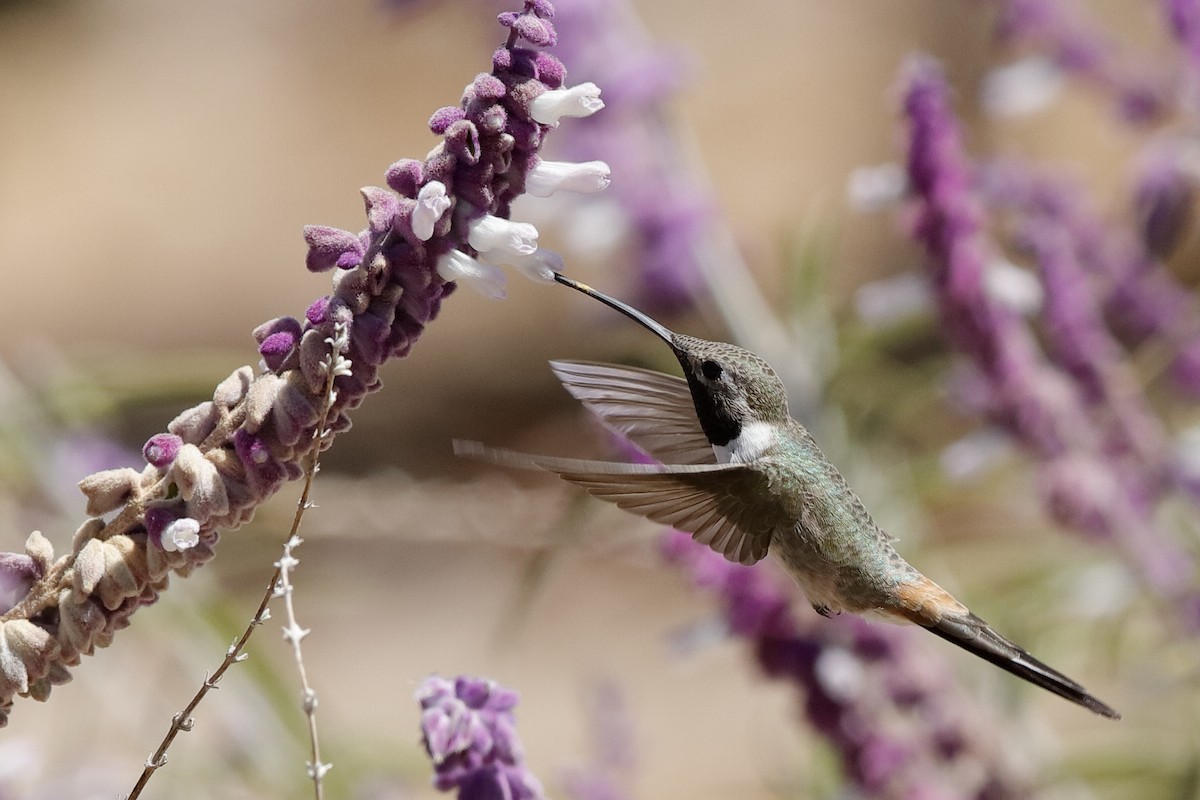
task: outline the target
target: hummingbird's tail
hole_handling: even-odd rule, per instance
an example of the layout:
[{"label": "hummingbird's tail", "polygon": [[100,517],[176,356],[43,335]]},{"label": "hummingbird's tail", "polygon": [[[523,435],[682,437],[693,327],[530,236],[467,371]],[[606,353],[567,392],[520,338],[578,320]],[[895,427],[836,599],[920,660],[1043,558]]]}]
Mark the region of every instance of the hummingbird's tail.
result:
[{"label": "hummingbird's tail", "polygon": [[897,588],[890,613],[922,626],[942,638],[1029,682],[1108,718],[1119,719],[1120,713],[1090,694],[1082,685],[1040,661],[1000,634],[934,582],[919,573],[912,580],[901,583]]},{"label": "hummingbird's tail", "polygon": [[990,627],[983,619],[968,611],[961,615],[946,614],[936,623],[931,625],[924,621],[918,621],[931,632],[1019,677],[1105,717],[1120,720],[1119,713],[1089,693],[1083,686],[1037,659]]}]

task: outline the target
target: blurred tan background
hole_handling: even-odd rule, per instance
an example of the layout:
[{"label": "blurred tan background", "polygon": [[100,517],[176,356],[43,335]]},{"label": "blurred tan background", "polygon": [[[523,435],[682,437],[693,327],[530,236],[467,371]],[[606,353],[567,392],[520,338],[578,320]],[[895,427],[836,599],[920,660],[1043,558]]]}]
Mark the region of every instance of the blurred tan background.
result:
[{"label": "blurred tan background", "polygon": [[[38,442],[96,429],[135,449],[235,367],[258,360],[249,330],[277,314],[296,315],[327,290],[328,277],[304,271],[303,223],[360,227],[359,186],[377,184],[394,159],[421,156],[435,143],[424,122],[435,108],[453,103],[503,38],[492,7],[476,2],[174,2],[9,2],[0,4],[0,255],[3,271],[0,353]],[[589,504],[550,481],[461,464],[448,455],[453,436],[562,451],[598,434],[552,381],[546,358],[621,358],[646,346],[638,331],[574,296],[512,277],[507,302],[492,302],[460,289],[408,359],[395,365],[325,461],[296,580],[301,622],[315,631],[305,642],[339,797],[429,797],[411,693],[428,672],[488,674],[523,692],[518,718],[532,767],[553,788],[560,771],[587,759],[586,689],[595,680],[619,681],[633,718],[639,761],[632,789],[641,798],[807,797],[813,750],[789,690],[762,682],[737,642],[715,643],[688,657],[673,656],[668,641],[706,616],[708,603],[657,561],[652,527]],[[780,254],[796,231],[818,226],[835,231],[826,278],[835,312],[869,279],[912,268],[920,259],[889,215],[854,214],[843,199],[850,170],[899,156],[893,82],[905,54],[921,48],[942,58],[971,119],[978,79],[996,60],[990,6],[973,0],[702,3],[659,0],[638,5],[650,34],[691,54],[693,70],[677,105],[750,266],[771,297],[780,289]],[[226,535],[216,561],[138,617],[110,650],[86,661],[46,705],[21,700],[0,740],[0,777],[13,764],[26,797],[110,797],[129,788],[171,716],[220,656],[269,574],[297,492],[289,487],[247,529]],[[147,797],[302,797],[304,752],[294,673],[271,625],[255,639],[249,664],[230,673],[152,784]],[[1073,762],[1132,748],[1173,776],[1195,748],[1185,730],[1193,704],[1128,693],[1129,683],[1068,646],[1058,665],[1128,706],[1124,727],[1107,726],[1053,698],[1024,693],[1015,761],[1053,764],[1049,797],[1128,796],[1129,776],[1109,786]],[[924,568],[970,598],[969,576],[983,559],[1001,566],[977,592],[998,624],[1038,610],[996,600],[1035,540],[1046,561],[1105,561],[1102,553],[1048,529],[1026,475],[1016,472],[997,494],[974,500],[974,550],[955,543],[962,518],[928,509],[903,536],[924,552]],[[1122,164],[1135,142],[1100,100],[1077,90],[1044,115],[972,128],[972,147],[1059,159],[1075,167],[1105,204],[1126,188]],[[0,500],[0,547],[15,550],[31,528],[83,515],[66,474],[63,507]],[[1087,4],[1122,42],[1153,49],[1167,40],[1151,4],[1115,0]],[[558,553],[509,630],[526,558],[568,526],[580,530]],[[948,653],[970,686],[996,697],[1012,687]],[[703,310],[670,324],[720,337],[716,316]],[[592,267],[578,274],[619,295],[629,276]],[[69,545],[70,526],[45,530],[60,551]],[[548,227],[542,234],[572,260],[571,248]]]}]

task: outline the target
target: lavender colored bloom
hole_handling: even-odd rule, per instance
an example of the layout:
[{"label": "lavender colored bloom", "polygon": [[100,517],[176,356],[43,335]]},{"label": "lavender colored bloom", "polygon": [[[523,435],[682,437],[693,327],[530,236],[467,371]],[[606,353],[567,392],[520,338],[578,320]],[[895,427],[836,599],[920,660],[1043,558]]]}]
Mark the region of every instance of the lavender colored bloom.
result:
[{"label": "lavender colored bloom", "polygon": [[1001,12],[996,32],[1002,40],[1043,51],[1061,68],[1114,97],[1118,113],[1129,122],[1146,123],[1160,119],[1171,111],[1171,103],[1176,91],[1172,76],[1165,70],[1154,69],[1124,56],[1102,30],[1088,19],[1079,3],[1072,0],[993,0]]},{"label": "lavender colored bloom", "polygon": [[677,166],[683,159],[671,137],[663,109],[682,81],[685,59],[655,44],[641,27],[632,8],[618,0],[560,0],[555,20],[576,72],[605,86],[608,113],[578,127],[563,143],[574,160],[604,159],[623,178],[612,187],[613,200],[636,266],[636,304],[649,310],[672,311],[689,306],[703,285],[695,251],[712,224],[716,206],[706,190]]},{"label": "lavender colored bloom", "polygon": [[1172,31],[1184,49],[1195,70],[1200,70],[1200,4],[1193,0],[1161,0]]},{"label": "lavender colored bloom", "polygon": [[[1156,528],[1151,519],[1155,474],[1162,457],[1155,444],[1157,425],[1143,408],[1129,400],[1127,379],[1113,380],[1114,347],[1088,303],[1089,294],[1078,265],[1054,226],[1032,226],[1026,233],[1030,244],[1039,250],[1046,273],[1048,323],[1066,373],[1046,361],[1025,321],[987,296],[981,276],[995,249],[986,232],[980,204],[974,190],[972,168],[966,156],[940,68],[928,58],[910,62],[904,76],[904,107],[909,129],[908,174],[916,196],[916,220],[912,234],[926,247],[944,330],[951,342],[970,359],[984,388],[984,411],[1042,459],[1049,507],[1061,521],[1085,533],[1117,543],[1116,549],[1164,596],[1186,605],[1194,594],[1194,564],[1187,552]],[[1125,418],[1115,439],[1103,436],[1105,425],[1089,412],[1088,393],[1114,403]],[[1113,458],[1114,440],[1118,451],[1136,451],[1135,459]]]},{"label": "lavender colored bloom", "polygon": [[998,798],[1025,798],[1030,792],[989,745],[986,720],[963,712],[971,706],[953,693],[953,680],[908,644],[908,632],[848,615],[833,620],[803,621],[792,612],[792,596],[764,564],[748,568],[731,562],[680,532],[667,532],[661,542],[666,559],[682,567],[697,586],[717,595],[728,631],[749,643],[760,667],[768,677],[793,684],[802,692],[804,713],[809,724],[829,742],[841,760],[847,780],[866,797],[982,797],[986,787]]},{"label": "lavender colored bloom", "polygon": [[1140,239],[1150,256],[1160,259],[1167,258],[1175,251],[1195,210],[1195,179],[1191,167],[1196,158],[1195,143],[1181,142],[1173,145],[1156,147],[1147,154],[1139,168],[1134,197],[1134,208],[1139,226]]},{"label": "lavender colored bloom", "polygon": [[[1171,373],[1178,388],[1191,396],[1200,396],[1200,372],[1193,371],[1190,356],[1200,345],[1200,320],[1193,311],[1191,294],[1148,252],[1153,248],[1148,233],[1139,240],[1122,226],[1105,219],[1088,206],[1082,188],[1062,177],[1045,174],[1009,158],[988,165],[980,174],[979,189],[990,208],[1013,213],[1024,220],[1022,227],[1040,220],[1062,230],[1070,240],[1077,263],[1087,271],[1091,294],[1098,296],[1105,320],[1122,339],[1137,344],[1156,337],[1172,355]],[[1188,157],[1172,147],[1152,154],[1142,175],[1162,171],[1161,160],[1171,151],[1178,170]],[[1146,185],[1158,181],[1145,177],[1139,182],[1138,203],[1161,205],[1168,202],[1160,193],[1157,200],[1148,199]],[[1178,209],[1160,215],[1179,216]]]},{"label": "lavender colored bloom", "polygon": [[[183,412],[147,445],[145,469],[110,469],[80,481],[91,519],[75,535],[71,552],[55,561],[52,547],[39,533],[29,537],[22,558],[32,559],[42,577],[0,619],[0,641],[20,641],[0,663],[0,725],[5,722],[15,694],[46,698],[51,686],[67,679],[66,666],[108,643],[136,609],[155,601],[173,572],[184,576],[213,557],[220,530],[239,527],[286,481],[301,477],[306,459],[350,426],[349,413],[380,387],[379,369],[387,359],[405,356],[462,278],[492,293],[498,268],[481,260],[516,249],[523,259],[536,256],[536,230],[506,221],[551,127],[531,114],[585,116],[601,107],[596,86],[564,87],[565,67],[556,57],[521,43],[553,41],[552,8],[546,0],[530,0],[510,18],[507,42],[492,55],[492,73],[478,76],[466,87],[457,107],[435,113],[430,127],[443,138],[424,161],[398,160],[384,175],[390,190],[370,186],[362,191],[368,227],[357,233],[324,226],[306,226],[306,267],[315,272],[334,270],[332,293],[308,306],[303,322],[285,316],[260,325],[254,332],[263,368],[240,367],[216,387],[211,400]],[[522,797],[522,776],[502,771],[503,785]],[[501,237],[471,237],[481,224],[503,231]],[[503,719],[489,733],[504,748]],[[481,796],[502,784],[480,785],[472,796]],[[504,693],[492,693],[490,703],[502,703]],[[325,419],[321,407],[332,397]]]},{"label": "lavender colored bloom", "polygon": [[457,791],[458,800],[540,800],[544,795],[540,782],[525,768],[523,751],[515,726],[513,711],[517,701],[517,694],[490,681],[461,676],[452,682],[433,675],[423,682],[415,696],[422,709],[421,726],[423,741],[435,768],[434,785],[441,791]]}]

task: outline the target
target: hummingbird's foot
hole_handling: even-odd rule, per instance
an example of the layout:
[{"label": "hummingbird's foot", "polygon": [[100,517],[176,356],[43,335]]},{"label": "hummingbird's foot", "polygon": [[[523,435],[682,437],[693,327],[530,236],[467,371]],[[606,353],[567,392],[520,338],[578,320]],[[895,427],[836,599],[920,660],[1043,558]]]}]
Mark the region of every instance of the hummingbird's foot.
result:
[{"label": "hummingbird's foot", "polygon": [[840,615],[841,612],[832,610],[829,606],[821,604],[813,604],[812,609],[820,615],[826,618],[831,618]]}]

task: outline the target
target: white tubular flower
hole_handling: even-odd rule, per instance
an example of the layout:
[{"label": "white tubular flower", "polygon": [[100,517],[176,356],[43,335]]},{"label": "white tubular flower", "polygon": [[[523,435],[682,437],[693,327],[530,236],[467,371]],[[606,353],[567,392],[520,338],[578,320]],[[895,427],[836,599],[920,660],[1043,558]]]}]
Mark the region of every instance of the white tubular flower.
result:
[{"label": "white tubular flower", "polygon": [[601,89],[593,83],[587,82],[570,88],[547,90],[530,102],[529,115],[540,124],[555,125],[561,117],[587,117],[602,109],[604,104],[600,97]]},{"label": "white tubular flower", "polygon": [[528,255],[510,255],[502,259],[502,263],[508,264],[514,267],[530,280],[541,283],[554,283],[554,272],[562,272],[564,264],[562,257],[555,252],[539,248],[536,252]]},{"label": "white tubular flower", "polygon": [[595,193],[603,190],[609,186],[610,166],[603,161],[592,161],[580,163],[540,160],[526,176],[526,192],[534,196],[547,197],[560,190],[584,193]]},{"label": "white tubular flower", "polygon": [[494,299],[503,299],[505,295],[506,274],[496,266],[482,262],[458,250],[452,250],[438,258],[437,268],[439,275],[446,281],[462,281],[481,294]]},{"label": "white tubular flower", "polygon": [[468,242],[476,251],[493,253],[498,261],[512,255],[529,255],[537,250],[538,231],[532,224],[515,222],[492,215],[486,214],[471,221],[468,226]]},{"label": "white tubular flower", "polygon": [[411,223],[414,234],[420,241],[428,241],[433,235],[435,225],[451,205],[451,201],[447,194],[445,185],[438,181],[430,181],[419,190],[416,207],[413,211]]},{"label": "white tubular flower", "polygon": [[200,526],[198,521],[184,516],[172,522],[163,529],[161,543],[164,550],[171,551],[182,551],[190,549],[198,543]]}]

